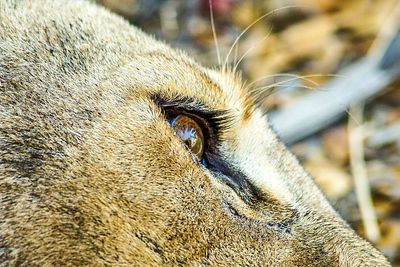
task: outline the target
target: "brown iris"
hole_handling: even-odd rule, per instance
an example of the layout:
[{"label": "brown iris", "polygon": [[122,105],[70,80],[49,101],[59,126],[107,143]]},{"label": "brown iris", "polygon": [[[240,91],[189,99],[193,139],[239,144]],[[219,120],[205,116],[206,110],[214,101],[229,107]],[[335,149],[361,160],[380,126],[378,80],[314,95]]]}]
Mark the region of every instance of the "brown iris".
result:
[{"label": "brown iris", "polygon": [[198,123],[193,119],[188,116],[184,115],[179,115],[171,121],[171,125],[173,128],[175,133],[199,160],[201,159],[203,154],[204,148],[204,138],[202,130]]}]

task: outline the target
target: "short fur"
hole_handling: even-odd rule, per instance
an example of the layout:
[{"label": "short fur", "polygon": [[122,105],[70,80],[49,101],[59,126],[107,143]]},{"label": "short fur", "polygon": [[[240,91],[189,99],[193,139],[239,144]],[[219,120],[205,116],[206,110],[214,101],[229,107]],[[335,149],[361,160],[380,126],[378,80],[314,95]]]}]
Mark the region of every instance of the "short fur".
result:
[{"label": "short fur", "polygon": [[[294,157],[277,138],[238,80],[226,71],[220,72],[204,68],[185,55],[155,40],[108,11],[84,1],[22,0],[1,0],[0,7],[0,266],[217,266],[390,266],[385,258],[368,243],[357,236],[332,208]],[[205,168],[196,162],[166,121],[160,101],[191,101],[212,111],[227,111],[232,118],[230,123],[222,124],[213,152],[207,155],[214,163],[213,168]],[[229,177],[242,183],[239,189],[225,182]]]}]

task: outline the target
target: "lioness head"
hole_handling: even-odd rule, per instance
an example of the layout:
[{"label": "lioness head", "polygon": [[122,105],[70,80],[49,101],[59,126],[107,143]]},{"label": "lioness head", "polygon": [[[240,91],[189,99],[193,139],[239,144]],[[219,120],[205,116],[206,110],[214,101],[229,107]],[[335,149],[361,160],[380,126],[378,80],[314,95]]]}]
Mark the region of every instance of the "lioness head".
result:
[{"label": "lioness head", "polygon": [[199,65],[182,52],[176,51],[148,36],[121,19],[94,5],[83,1],[40,0],[32,1],[3,0],[0,9],[0,266],[76,266],[80,265],[113,266],[389,266],[383,256],[368,243],[357,236],[331,207],[296,159],[277,138],[269,126],[266,117],[235,75],[227,70],[210,70]]}]

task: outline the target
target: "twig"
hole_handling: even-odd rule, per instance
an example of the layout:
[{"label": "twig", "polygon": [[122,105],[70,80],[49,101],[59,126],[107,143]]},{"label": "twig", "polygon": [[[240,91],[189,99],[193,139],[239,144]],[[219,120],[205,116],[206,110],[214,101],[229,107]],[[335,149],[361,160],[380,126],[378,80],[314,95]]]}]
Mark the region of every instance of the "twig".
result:
[{"label": "twig", "polygon": [[351,105],[350,112],[354,118],[353,120],[350,116],[348,125],[349,133],[349,147],[351,170],[354,178],[354,182],[357,199],[367,239],[368,239],[372,242],[377,242],[381,237],[380,231],[378,226],[377,219],[373,206],[367,174],[365,161],[364,160],[364,148],[363,144],[364,138],[364,127],[362,123],[363,119],[363,106],[359,104],[360,105]]}]

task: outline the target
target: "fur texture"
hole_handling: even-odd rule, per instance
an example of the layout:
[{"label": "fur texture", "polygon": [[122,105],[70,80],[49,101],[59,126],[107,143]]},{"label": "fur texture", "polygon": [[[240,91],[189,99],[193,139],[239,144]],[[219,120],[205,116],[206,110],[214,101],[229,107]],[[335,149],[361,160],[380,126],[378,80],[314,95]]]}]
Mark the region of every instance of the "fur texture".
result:
[{"label": "fur texture", "polygon": [[[1,0],[0,7],[0,266],[286,266],[389,266],[384,257],[368,243],[356,235],[331,207],[295,158],[276,137],[259,110],[254,105],[238,79],[227,71],[210,70],[200,66],[184,54],[156,41],[120,18],[99,7],[85,1],[21,0]],[[229,112],[230,122],[218,125],[218,139],[207,141],[211,147],[207,154],[210,165],[205,167],[197,163],[173,131],[164,116],[163,105],[165,101],[190,111],[201,107],[207,111]]]}]

